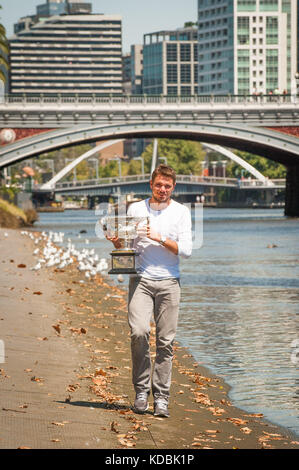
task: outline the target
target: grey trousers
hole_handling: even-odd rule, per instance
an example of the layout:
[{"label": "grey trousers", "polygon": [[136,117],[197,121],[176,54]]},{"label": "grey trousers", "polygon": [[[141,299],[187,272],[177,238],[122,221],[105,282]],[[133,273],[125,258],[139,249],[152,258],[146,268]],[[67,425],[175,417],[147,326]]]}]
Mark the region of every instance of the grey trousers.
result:
[{"label": "grey trousers", "polygon": [[128,321],[131,332],[132,376],[133,383],[136,393],[143,391],[149,393],[151,388],[151,364],[149,338],[150,338],[150,323],[153,315],[156,326],[156,355],[152,378],[152,392],[155,398],[162,397],[168,400],[170,392],[171,377],[173,353],[173,343],[176,332],[180,298],[180,284],[178,279],[174,278],[162,280],[153,280],[140,277],[131,277],[129,284],[128,309]]}]

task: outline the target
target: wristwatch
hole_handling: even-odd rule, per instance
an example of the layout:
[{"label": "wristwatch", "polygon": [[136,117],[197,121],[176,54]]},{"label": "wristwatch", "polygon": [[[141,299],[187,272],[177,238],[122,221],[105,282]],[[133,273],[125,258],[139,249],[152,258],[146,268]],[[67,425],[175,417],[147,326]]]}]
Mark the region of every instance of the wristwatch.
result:
[{"label": "wristwatch", "polygon": [[164,246],[166,241],[166,237],[162,235],[159,242],[162,246]]}]

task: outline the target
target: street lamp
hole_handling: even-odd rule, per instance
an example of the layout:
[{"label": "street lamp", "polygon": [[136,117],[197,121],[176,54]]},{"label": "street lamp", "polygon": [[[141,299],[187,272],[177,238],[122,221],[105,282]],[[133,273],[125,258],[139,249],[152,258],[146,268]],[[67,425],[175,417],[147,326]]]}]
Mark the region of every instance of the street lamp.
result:
[{"label": "street lamp", "polygon": [[160,159],[158,160],[164,160],[166,166],[167,164],[168,166],[167,159],[166,157],[159,157],[161,156],[157,157]]},{"label": "street lamp", "polygon": [[43,162],[49,162],[51,167],[52,174],[52,178],[54,177],[55,171],[54,167],[54,163],[53,159],[44,159]]},{"label": "street lamp", "polygon": [[142,173],[143,177],[145,173],[144,170],[144,158],[140,156],[141,157],[134,157],[133,160],[139,160],[141,161]]},{"label": "street lamp", "polygon": [[88,160],[96,163],[96,178],[98,181],[99,177],[99,163],[98,159],[94,158],[96,159],[90,159]]},{"label": "street lamp", "polygon": [[217,176],[216,175],[216,166],[218,162],[217,161],[213,161],[211,162],[213,169],[213,177]]},{"label": "street lamp", "polygon": [[227,160],[222,160],[221,163],[222,163],[223,173],[223,178],[226,178],[226,168]]},{"label": "street lamp", "polygon": [[151,174],[152,174],[156,167],[156,164],[158,152],[158,139],[155,138],[153,142],[153,150],[152,159],[151,170]]},{"label": "street lamp", "polygon": [[111,157],[111,160],[117,160],[118,162],[119,171],[119,175],[120,179],[122,177],[121,166],[121,158],[119,156],[115,155],[112,159]]}]

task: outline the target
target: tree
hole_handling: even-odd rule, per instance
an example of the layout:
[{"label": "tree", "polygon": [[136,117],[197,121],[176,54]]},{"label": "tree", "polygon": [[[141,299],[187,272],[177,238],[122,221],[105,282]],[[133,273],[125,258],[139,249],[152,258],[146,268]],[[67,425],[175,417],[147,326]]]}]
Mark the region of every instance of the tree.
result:
[{"label": "tree", "polygon": [[[286,177],[286,167],[279,163],[261,156],[255,155],[247,152],[241,151],[235,151],[234,153],[243,159],[250,164],[259,171],[265,176],[271,179],[277,179]],[[226,173],[228,177],[235,177],[241,173],[240,166],[235,163],[230,163],[227,167]],[[251,174],[244,170],[244,176],[246,177],[251,176]]]},{"label": "tree", "polygon": [[[5,84],[7,80],[7,74],[9,67],[8,56],[9,52],[9,48],[8,43],[6,37],[6,31],[3,25],[1,23],[0,25],[0,80]],[[2,8],[1,5],[0,8]]]},{"label": "tree", "polygon": [[[165,157],[167,160],[167,164],[174,168],[177,174],[190,174],[199,175],[202,171],[201,161],[203,161],[205,157],[205,153],[202,148],[201,144],[197,142],[189,141],[178,139],[158,139],[158,157]],[[145,170],[146,173],[150,173],[153,150],[153,144],[149,144],[141,156],[144,158]],[[161,163],[165,162],[163,158],[161,158]]]},{"label": "tree", "polygon": [[185,22],[184,24],[184,28],[186,28],[196,26],[198,25],[198,22],[194,22],[190,21],[189,22]]}]

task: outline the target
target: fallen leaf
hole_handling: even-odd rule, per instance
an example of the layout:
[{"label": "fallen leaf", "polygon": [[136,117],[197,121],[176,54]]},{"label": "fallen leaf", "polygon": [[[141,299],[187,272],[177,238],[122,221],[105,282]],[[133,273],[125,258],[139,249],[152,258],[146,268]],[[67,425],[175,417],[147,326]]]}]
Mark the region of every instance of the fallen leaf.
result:
[{"label": "fallen leaf", "polygon": [[267,436],[274,437],[282,437],[281,434],[269,433],[265,431],[262,432]]},{"label": "fallen leaf", "polygon": [[52,325],[52,326],[59,335],[61,331],[59,324],[55,325]]},{"label": "fallen leaf", "polygon": [[67,391],[72,392],[76,391],[76,390],[78,387],[78,385],[74,385],[70,384],[67,389]]},{"label": "fallen leaf", "polygon": [[80,334],[86,334],[87,332],[88,331],[84,328],[75,328],[71,327],[69,328],[72,332]]},{"label": "fallen leaf", "polygon": [[38,291],[33,292],[34,295],[42,295],[42,292]]},{"label": "fallen leaf", "polygon": [[252,431],[251,429],[247,427],[242,427],[244,428],[240,428],[241,431],[246,434],[250,434]]},{"label": "fallen leaf", "polygon": [[67,292],[71,294],[75,294],[75,291],[70,288],[66,289],[66,291]]},{"label": "fallen leaf", "polygon": [[22,264],[17,265],[18,268],[26,268],[26,265],[21,263]]},{"label": "fallen leaf", "polygon": [[125,439],[119,439],[119,443],[124,446],[128,447],[132,447],[136,446],[136,443]]},{"label": "fallen leaf", "polygon": [[60,442],[60,439],[51,439],[51,442]]},{"label": "fallen leaf", "polygon": [[119,425],[116,421],[112,421],[110,427],[111,431],[116,432],[114,433],[119,433],[118,429],[117,431],[117,426],[119,426]]},{"label": "fallen leaf", "polygon": [[216,407],[210,407],[207,409],[213,413],[213,415],[220,415],[226,412],[224,411],[226,410]]},{"label": "fallen leaf", "polygon": [[237,425],[241,425],[245,424],[244,425],[248,423],[248,421],[240,419],[241,418],[227,418],[227,420]]},{"label": "fallen leaf", "polygon": [[106,386],[107,385],[107,381],[104,377],[100,377],[98,378],[92,378],[92,381],[95,385],[100,386],[104,386],[102,385]]}]

